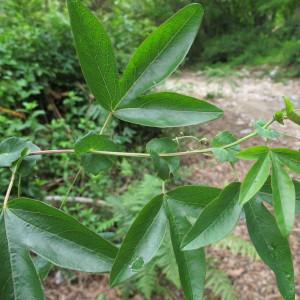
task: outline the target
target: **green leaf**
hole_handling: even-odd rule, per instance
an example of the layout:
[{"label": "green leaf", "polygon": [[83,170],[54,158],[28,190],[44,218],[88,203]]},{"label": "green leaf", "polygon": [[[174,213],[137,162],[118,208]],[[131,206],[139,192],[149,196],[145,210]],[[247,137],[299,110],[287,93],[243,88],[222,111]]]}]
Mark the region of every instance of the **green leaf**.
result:
[{"label": "green leaf", "polygon": [[37,256],[36,256],[32,258],[35,268],[41,280],[45,280],[47,277],[49,273],[53,267],[53,265],[48,261],[41,257]]},{"label": "green leaf", "polygon": [[185,236],[182,243],[183,250],[192,250],[197,249],[218,241],[223,238],[233,230],[239,219],[243,207],[238,203],[238,196],[240,184],[238,183],[232,183],[226,187],[216,199],[211,202],[204,208],[196,222],[191,229]]},{"label": "green leaf", "polygon": [[23,198],[8,202],[8,208],[0,210],[0,261],[2,268],[0,275],[0,299],[13,300],[44,299],[40,281],[29,253],[33,252],[58,266],[75,270],[89,272],[106,272],[110,270],[113,261],[116,255],[117,250],[114,246],[86,228],[71,217],[59,210],[51,207],[41,202]]},{"label": "green leaf", "polygon": [[1,265],[0,280],[0,299],[11,300],[29,300],[27,299],[43,300],[44,298],[43,292],[39,278],[34,266],[29,252],[14,241],[7,226],[5,219],[5,216],[1,211],[0,216],[0,261]]},{"label": "green leaf", "polygon": [[292,257],[288,240],[280,233],[275,220],[271,213],[260,203],[259,203],[254,200],[252,200],[244,206],[248,230],[250,237],[260,257],[275,273],[278,287],[280,292],[285,300],[295,300],[295,293],[294,274]]},{"label": "green leaf", "polygon": [[300,115],[296,113],[294,105],[290,99],[285,97],[284,99],[286,108],[286,112],[287,118],[296,124],[300,125]]},{"label": "green leaf", "polygon": [[37,162],[37,161],[41,159],[41,156],[39,155],[29,156],[28,154],[32,152],[38,151],[42,150],[39,147],[32,143],[28,141],[26,143],[26,150],[27,148],[26,155],[28,156],[24,157],[24,158],[20,164],[17,171],[19,175],[23,176],[21,177],[29,176],[32,172],[32,171],[35,166]]},{"label": "green leaf", "polygon": [[258,160],[254,164],[249,171],[246,176],[243,182],[242,182],[240,194],[239,198],[239,202],[243,204],[249,201],[262,187],[268,178],[270,172],[271,162],[270,158],[269,153],[265,153],[267,154],[262,154]]},{"label": "green leaf", "polygon": [[176,127],[200,124],[219,118],[223,115],[223,111],[215,106],[205,101],[191,97],[175,93],[167,92],[162,92],[160,93],[150,94],[136,99],[132,101],[127,105],[124,105],[119,109],[114,112],[114,116],[124,121],[145,126],[165,128],[170,127]]},{"label": "green leaf", "polygon": [[98,134],[94,132],[90,132],[78,140],[75,144],[75,152],[77,155],[81,155],[87,153],[91,151],[113,151],[111,152],[118,151],[118,150],[117,146],[106,136]]},{"label": "green leaf", "polygon": [[177,157],[160,157],[158,153],[172,153],[177,152],[178,144],[169,138],[155,138],[148,142],[146,146],[147,152],[150,152],[154,166],[158,176],[163,180],[166,180],[177,171],[180,165],[180,159]]},{"label": "green leaf", "polygon": [[102,171],[109,169],[113,164],[115,160],[115,157],[111,156],[90,153],[88,152],[95,151],[107,151],[114,152],[118,151],[118,147],[111,141],[110,141],[108,137],[92,132],[91,132],[86,135],[77,141],[75,145],[75,153],[81,156],[81,163],[84,168],[88,173],[97,174]]},{"label": "green leaf", "polygon": [[73,35],[74,35],[75,45],[80,62],[83,74],[88,85],[92,92],[95,96],[98,103],[106,109],[112,111],[114,107],[119,100],[120,95],[115,56],[114,55],[112,46],[109,38],[103,26],[95,16],[84,6],[80,0],[68,0],[68,7]]},{"label": "green leaf", "polygon": [[255,127],[256,133],[263,138],[267,140],[269,139],[271,140],[275,140],[279,138],[280,137],[280,133],[272,129],[263,127],[267,124],[267,122],[260,120],[256,122]]},{"label": "green leaf", "polygon": [[182,251],[180,247],[183,238],[185,234],[191,227],[191,225],[186,216],[181,209],[181,207],[176,205],[177,201],[173,201],[172,198],[167,197],[165,204],[166,213],[168,217],[172,244],[176,259],[181,283],[186,300],[198,300],[202,299],[204,289],[206,265],[205,260],[205,254],[204,249],[201,249],[189,251]]},{"label": "green leaf", "polygon": [[272,192],[275,211],[275,216],[280,230],[283,236],[287,236],[293,228],[294,221],[295,215],[295,190],[292,179],[289,176],[284,167],[274,152],[271,154],[272,162]]},{"label": "green leaf", "polygon": [[192,211],[194,211],[198,208],[203,208],[209,204],[213,200],[217,198],[221,194],[221,189],[213,187],[208,186],[196,185],[185,186],[179,187],[167,193],[168,197],[174,201],[176,201],[188,207],[191,207]]},{"label": "green leaf", "polygon": [[143,93],[173,73],[184,59],[190,48],[197,34],[203,15],[203,7],[199,4],[192,4],[185,7],[179,11],[164,23],[149,36],[139,47],[136,51],[125,70],[121,81],[122,93],[123,95],[120,101],[122,107],[138,97]]},{"label": "green leaf", "polygon": [[284,111],[279,111],[274,114],[274,119],[279,123],[283,125],[284,125],[285,114]]},{"label": "green leaf", "polygon": [[167,221],[163,206],[163,196],[159,195],[151,200],[140,212],[130,228],[118,252],[117,256],[113,265],[110,277],[111,286],[115,286],[133,276],[143,269],[144,265],[148,263],[154,257],[162,242],[163,241],[166,229]]},{"label": "green leaf", "polygon": [[[260,191],[257,195],[258,196],[257,198],[261,200],[265,201],[272,205],[273,205],[272,189],[271,182],[271,176],[270,176]],[[295,209],[295,213],[296,215],[300,214],[300,182],[295,180],[293,180],[293,184],[295,189],[296,202]]]},{"label": "green leaf", "polygon": [[276,153],[276,155],[284,165],[286,165],[288,168],[297,173],[300,173],[300,152],[298,151],[285,148],[274,148],[273,147],[272,152]]},{"label": "green leaf", "polygon": [[[40,150],[37,146],[33,144],[29,141],[23,138],[12,137],[4,140],[0,143],[0,167],[11,167],[13,163],[17,161],[22,155],[24,149],[28,149],[27,152],[29,153],[33,151],[37,151]],[[25,158],[29,164],[30,161],[33,165],[36,161],[36,160],[40,159],[40,156],[34,156],[30,157]]]},{"label": "green leaf", "polygon": [[269,148],[265,146],[253,146],[255,147],[250,147],[246,149],[239,152],[236,156],[237,158],[245,160],[256,160],[260,158],[263,155],[269,152]]},{"label": "green leaf", "polygon": [[296,200],[295,210],[295,214],[298,215],[300,214],[300,182],[295,180],[293,180],[294,188],[295,188]]},{"label": "green leaf", "polygon": [[199,214],[204,207],[216,198],[218,197],[221,191],[220,189],[207,186],[184,186],[175,189],[167,193],[165,202],[165,208],[167,212],[170,228],[172,244],[174,251],[179,271],[180,279],[185,295],[186,299],[201,299],[202,293],[203,293],[205,273],[205,257],[203,249],[184,251],[180,249],[182,239],[185,234],[191,227],[191,221],[198,217]]},{"label": "green leaf", "polygon": [[213,139],[212,144],[213,149],[212,151],[213,153],[219,161],[224,162],[229,162],[233,163],[237,162],[236,154],[240,151],[240,145],[236,145],[232,147],[224,149],[223,146],[230,144],[236,141],[237,140],[235,136],[230,132],[226,131],[222,132],[221,132]]}]

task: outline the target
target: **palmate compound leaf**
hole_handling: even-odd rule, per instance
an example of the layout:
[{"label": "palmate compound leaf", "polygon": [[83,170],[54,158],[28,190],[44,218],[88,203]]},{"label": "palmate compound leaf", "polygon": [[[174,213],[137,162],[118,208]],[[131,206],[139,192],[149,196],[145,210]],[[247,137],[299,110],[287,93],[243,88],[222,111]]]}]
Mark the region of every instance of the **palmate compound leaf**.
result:
[{"label": "palmate compound leaf", "polygon": [[112,264],[118,250],[111,244],[79,223],[73,218],[58,210],[39,201],[21,198],[9,202],[8,208],[1,208],[0,217],[0,261],[1,265],[0,280],[0,299],[11,300],[25,300],[32,299],[39,300],[44,298],[40,280],[30,256],[31,251],[54,264],[61,267],[80,271],[100,273],[110,271]]},{"label": "palmate compound leaf", "polygon": [[112,142],[109,138],[103,135],[98,134],[94,132],[90,132],[78,140],[75,145],[75,153],[81,156],[81,162],[86,172],[90,173],[95,175],[102,171],[109,169],[113,164],[115,160],[115,157],[111,156],[90,153],[88,152],[95,151],[107,151],[114,152],[118,151],[117,145]]},{"label": "palmate compound leaf", "polygon": [[68,0],[68,9],[77,53],[79,57],[81,68],[88,85],[95,97],[98,103],[107,110],[111,111],[119,100],[120,93],[117,72],[116,62],[111,42],[103,26],[97,18],[88,8],[83,5],[81,0]]},{"label": "palmate compound leaf", "polygon": [[295,292],[294,273],[292,257],[289,245],[288,239],[282,235],[277,226],[275,219],[271,213],[265,208],[263,204],[253,199],[244,206],[248,230],[251,239],[261,259],[272,269],[276,276],[277,284],[280,292],[285,300],[295,300]]},{"label": "palmate compound leaf", "polygon": [[228,185],[221,193],[218,197],[207,205],[200,214],[194,225],[186,234],[182,241],[182,245],[183,250],[192,250],[200,248],[221,240],[223,238],[233,230],[239,219],[242,211],[242,207],[238,200],[240,184],[236,182]]},{"label": "palmate compound leaf", "polygon": [[174,174],[178,169],[180,165],[180,161],[179,157],[160,157],[158,153],[172,153],[177,152],[178,144],[169,138],[155,138],[148,142],[146,146],[147,152],[151,154],[152,161],[157,174],[162,180],[166,180],[170,178],[170,175],[174,175]]},{"label": "palmate compound leaf", "polygon": [[114,116],[122,120],[136,124],[147,126],[163,128],[174,127],[187,126],[205,123],[219,118],[223,115],[223,111],[217,107],[205,101],[191,97],[175,93],[167,92],[162,92],[158,93],[152,94],[142,96],[121,107],[114,112]]},{"label": "palmate compound leaf", "polygon": [[283,236],[288,236],[291,231],[293,227],[295,216],[295,188],[292,180],[278,157],[275,153],[271,153],[272,165],[272,177],[271,181],[273,201],[275,210],[275,215],[277,222],[279,228]]},{"label": "palmate compound leaf", "polygon": [[133,56],[125,70],[119,87],[116,64],[110,40],[102,25],[92,13],[78,0],[68,0],[68,5],[72,29],[76,46],[84,76],[97,101],[106,109],[112,112],[114,116],[122,120],[141,125],[156,127],[174,127],[198,124],[219,118],[224,113],[220,109],[206,102],[190,97],[173,93],[160,93],[143,96],[145,92],[175,71],[186,55],[191,46],[198,31],[203,15],[203,10],[201,4],[192,4],[183,8],[163,24],[144,41]]},{"label": "palmate compound leaf", "polygon": [[126,280],[135,275],[154,257],[164,238],[166,230],[167,220],[163,206],[163,195],[159,195],[151,200],[141,211],[136,218],[130,228],[119,250],[111,271],[110,278],[111,286],[114,286]]},{"label": "palmate compound leaf", "polygon": [[166,194],[164,205],[169,224],[172,244],[178,268],[181,283],[186,300],[198,300],[202,299],[204,288],[206,266],[205,259],[205,253],[203,248],[189,251],[183,251],[181,248],[181,243],[185,234],[191,227],[190,218],[196,217],[203,208],[220,194],[220,189],[204,186],[185,186],[176,189]]}]

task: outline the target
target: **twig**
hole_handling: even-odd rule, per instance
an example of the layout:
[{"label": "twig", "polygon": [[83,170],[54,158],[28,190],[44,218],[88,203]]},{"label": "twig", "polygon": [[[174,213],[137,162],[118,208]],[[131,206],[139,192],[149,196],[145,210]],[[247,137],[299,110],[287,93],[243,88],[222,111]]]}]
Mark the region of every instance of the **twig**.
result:
[{"label": "twig", "polygon": [[[124,157],[149,158],[151,157],[149,153],[127,152],[102,151],[90,151],[90,153],[102,155],[117,156]],[[195,150],[179,152],[167,153],[163,153],[157,154],[161,157],[169,157],[184,156],[188,155],[208,153],[213,151],[213,148],[209,148],[199,149]],[[31,152],[29,155],[43,155],[60,154],[75,153],[74,149],[60,149],[56,150],[44,150]],[[255,131],[243,137],[236,141],[219,148],[226,149],[242,143],[256,136],[257,132]],[[262,127],[266,128],[270,126],[275,120],[272,120]]]}]

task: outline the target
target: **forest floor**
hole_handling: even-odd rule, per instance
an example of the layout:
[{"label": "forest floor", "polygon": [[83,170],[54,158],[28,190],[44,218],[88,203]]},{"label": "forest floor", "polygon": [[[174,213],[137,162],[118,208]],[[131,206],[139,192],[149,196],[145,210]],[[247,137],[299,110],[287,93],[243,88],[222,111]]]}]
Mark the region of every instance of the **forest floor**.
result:
[{"label": "forest floor", "polygon": [[[229,76],[219,77],[187,71],[177,74],[163,84],[160,89],[176,91],[201,98],[205,98],[223,108],[225,112],[224,118],[208,124],[197,129],[199,136],[206,136],[211,137],[222,131],[227,130],[232,132],[237,136],[243,136],[250,133],[256,120],[270,120],[275,112],[283,107],[283,96],[289,96],[299,108],[300,106],[300,79],[292,79],[276,82],[270,76],[266,76],[264,70],[242,70]],[[260,261],[252,262],[240,256],[235,256],[228,251],[211,249],[210,252],[218,257],[218,267],[228,274],[237,292],[237,299],[244,300],[277,300],[282,299],[277,290],[273,273]],[[98,300],[97,295],[105,295],[107,300],[117,300],[121,299],[117,290],[109,289],[106,276],[100,277],[80,274],[75,283],[71,284],[67,281],[61,282],[60,278],[56,278],[57,274],[47,280],[46,296],[48,300]],[[221,164],[213,158],[193,156],[185,159],[184,164],[189,166],[192,171],[187,183],[194,184],[202,183],[221,187],[230,181],[243,178],[250,164],[242,161],[237,164],[237,171],[234,172],[229,164]],[[272,141],[272,145],[300,149],[300,128],[288,121],[285,126],[275,125],[276,129],[284,134],[278,141]],[[294,257],[297,296],[300,300],[300,219],[298,217],[291,241]],[[245,239],[249,240],[245,224],[241,222],[234,233]],[[264,142],[259,137],[243,144],[244,146],[257,145]],[[137,296],[131,299],[142,299]]]}]

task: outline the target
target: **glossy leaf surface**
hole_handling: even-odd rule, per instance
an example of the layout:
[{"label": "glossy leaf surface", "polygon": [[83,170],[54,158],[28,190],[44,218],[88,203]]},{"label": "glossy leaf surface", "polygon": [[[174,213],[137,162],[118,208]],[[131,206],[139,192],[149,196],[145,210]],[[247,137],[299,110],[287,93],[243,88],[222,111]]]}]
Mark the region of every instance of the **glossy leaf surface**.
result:
[{"label": "glossy leaf surface", "polygon": [[220,240],[232,231],[239,220],[242,208],[238,201],[238,197],[240,185],[239,183],[232,183],[226,187],[216,199],[211,202],[204,208],[199,217],[189,232],[185,236],[182,243],[183,250],[191,250],[200,248]]},{"label": "glossy leaf surface", "polygon": [[152,33],[139,47],[136,51],[125,70],[121,81],[122,93],[123,95],[120,102],[121,107],[128,104],[142,94],[174,72],[183,60],[190,48],[197,34],[203,15],[203,10],[201,4],[192,4],[185,7],[179,11]]},{"label": "glossy leaf surface", "polygon": [[49,273],[53,267],[53,265],[48,261],[43,258],[39,257],[40,256],[36,256],[32,258],[35,268],[41,280],[45,280],[47,277]]},{"label": "glossy leaf surface", "polygon": [[77,52],[85,79],[92,92],[95,96],[98,103],[106,109],[111,111],[119,99],[119,83],[117,75],[117,68],[112,46],[109,38],[103,26],[93,13],[89,9],[84,6],[80,0],[68,0],[68,9]]},{"label": "glossy leaf surface", "polygon": [[292,257],[288,240],[281,233],[278,228],[275,220],[271,213],[260,203],[252,200],[245,205],[246,220],[249,234],[254,245],[259,255],[262,259],[275,273],[278,287],[282,295],[285,300],[295,300],[295,293],[294,274]]},{"label": "glossy leaf surface", "polygon": [[[4,214],[0,213],[0,261],[1,265],[0,280],[0,299],[11,300],[25,300],[30,299],[43,300],[44,298],[43,291],[38,274],[37,274],[28,250],[21,247],[16,241],[16,239],[11,236],[9,228],[7,226]],[[15,280],[16,276],[19,279]]]},{"label": "glossy leaf surface", "polygon": [[223,111],[215,106],[205,101],[191,97],[175,93],[167,92],[162,92],[160,93],[150,94],[136,99],[130,102],[130,104],[122,107],[114,112],[114,116],[124,121],[136,124],[147,126],[164,128],[171,127],[176,127],[193,125],[205,123],[209,121],[217,119],[223,115]]},{"label": "glossy leaf surface", "polygon": [[[260,191],[257,195],[259,200],[262,200],[267,202],[272,205],[273,205],[272,189],[271,182],[271,176],[264,185]],[[300,182],[295,180],[293,180],[293,184],[295,189],[296,202],[295,205],[295,215],[300,214]]]},{"label": "glossy leaf surface", "polygon": [[295,215],[295,190],[293,182],[289,175],[282,164],[278,158],[276,154],[272,153],[271,158],[272,156],[272,192],[276,219],[280,230],[283,235],[286,236],[290,233],[293,227]]},{"label": "glossy leaf surface", "polygon": [[163,196],[161,195],[152,199],[140,212],[131,226],[119,250],[112,268],[110,281],[112,287],[128,279],[138,273],[144,266],[147,263],[153,258],[158,250],[165,235],[167,220],[163,206]]},{"label": "glossy leaf surface", "polygon": [[221,189],[213,187],[201,185],[189,185],[185,186],[179,187],[167,193],[168,197],[169,198],[183,205],[190,207],[194,210],[197,208],[201,208],[202,209],[219,196],[221,192]]},{"label": "glossy leaf surface", "polygon": [[31,251],[46,259],[56,265],[62,267],[80,271],[93,272],[106,272],[110,270],[113,261],[116,255],[117,250],[114,246],[86,228],[71,217],[60,211],[41,202],[23,198],[10,201],[8,207],[0,212],[0,261],[4,271],[0,273],[0,299],[4,299],[11,300],[44,299],[39,277],[36,271],[30,255]]},{"label": "glossy leaf surface", "polygon": [[245,160],[256,160],[258,159],[265,154],[269,152],[269,148],[265,146],[254,146],[241,151],[236,155],[237,158]]},{"label": "glossy leaf surface", "polygon": [[243,182],[242,182],[240,194],[239,198],[239,202],[243,204],[249,201],[262,187],[268,178],[270,171],[271,166],[271,162],[270,157],[268,153],[261,155],[261,157],[256,161],[247,174]]},{"label": "glossy leaf surface", "polygon": [[297,173],[300,173],[300,152],[295,150],[284,148],[276,148],[272,149],[272,152],[276,153],[276,156],[280,159],[282,163],[288,167],[293,171]]}]

